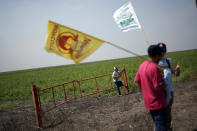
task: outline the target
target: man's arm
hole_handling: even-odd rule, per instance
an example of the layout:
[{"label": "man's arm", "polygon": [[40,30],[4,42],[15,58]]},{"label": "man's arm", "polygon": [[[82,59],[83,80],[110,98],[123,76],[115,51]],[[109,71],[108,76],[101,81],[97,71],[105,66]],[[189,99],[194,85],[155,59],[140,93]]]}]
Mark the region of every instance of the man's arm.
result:
[{"label": "man's arm", "polygon": [[152,82],[155,90],[158,91],[163,90],[165,88],[165,84],[162,78],[162,75],[161,75],[159,67],[155,68],[157,69],[152,70]]},{"label": "man's arm", "polygon": [[138,91],[142,92],[141,91],[141,83],[134,80],[134,82],[138,88]]},{"label": "man's arm", "polygon": [[135,77],[134,82],[138,88],[138,91],[142,92],[141,91],[141,84],[140,75],[138,71]]},{"label": "man's arm", "polygon": [[178,62],[176,67],[173,66],[173,64],[171,64],[171,70],[172,72],[175,76],[179,76],[180,74],[180,62]]},{"label": "man's arm", "polygon": [[118,76],[113,76],[114,79],[117,80],[119,79],[120,75],[116,75]]},{"label": "man's arm", "polygon": [[120,78],[121,74],[122,73],[119,73],[115,76],[114,74],[113,77],[116,81],[117,80]]},{"label": "man's arm", "polygon": [[175,69],[174,74],[177,76],[181,75],[180,74],[180,63],[178,63]]},{"label": "man's arm", "polygon": [[156,87],[155,90],[158,91],[163,90],[165,88],[165,84],[164,83],[161,85]]}]

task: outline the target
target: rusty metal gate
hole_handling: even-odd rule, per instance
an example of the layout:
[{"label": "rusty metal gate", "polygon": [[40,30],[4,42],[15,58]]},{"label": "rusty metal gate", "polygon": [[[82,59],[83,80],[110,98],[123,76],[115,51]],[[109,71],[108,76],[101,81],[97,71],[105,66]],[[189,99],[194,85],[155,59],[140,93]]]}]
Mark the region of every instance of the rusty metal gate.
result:
[{"label": "rusty metal gate", "polygon": [[[112,74],[104,74],[106,75],[97,76],[81,80],[72,80],[74,81],[67,82],[50,87],[42,89],[40,89],[35,85],[32,86],[32,94],[34,106],[35,116],[36,120],[36,124],[37,128],[41,128],[42,126],[42,117],[43,113],[50,111],[66,103],[67,102],[74,100],[74,99],[86,97],[91,95],[103,92],[113,89],[117,87],[113,87],[112,80]],[[52,105],[48,108],[44,110],[42,107],[42,105],[40,97],[40,93],[46,91],[51,91],[52,99]],[[96,91],[87,93],[85,94],[82,93],[81,84],[81,82],[87,81],[89,80],[94,80],[95,84]],[[108,77],[108,78],[110,82],[110,87],[106,89],[100,90],[98,84],[98,78],[102,78],[103,77]],[[56,101],[54,89],[56,88],[60,88],[61,86],[63,89],[64,99],[60,101]],[[126,94],[128,94],[129,90],[128,89],[128,85],[126,73],[125,67],[122,71],[123,80],[124,82],[124,86],[126,90]],[[69,85],[72,87],[73,91],[72,97],[68,98],[67,97],[66,86]],[[77,95],[76,88],[76,84],[79,90],[78,93]],[[77,97],[78,96],[80,97]]]}]

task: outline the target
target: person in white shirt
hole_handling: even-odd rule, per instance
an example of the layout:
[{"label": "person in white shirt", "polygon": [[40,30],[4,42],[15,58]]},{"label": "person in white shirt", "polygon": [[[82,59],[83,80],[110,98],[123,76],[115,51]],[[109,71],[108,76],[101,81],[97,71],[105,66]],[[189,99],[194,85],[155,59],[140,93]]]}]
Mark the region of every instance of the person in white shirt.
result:
[{"label": "person in white shirt", "polygon": [[158,64],[162,72],[164,82],[166,86],[165,90],[166,92],[166,98],[167,104],[169,104],[172,98],[173,91],[172,84],[172,78],[171,80],[172,76],[172,72],[171,69],[172,63],[172,59],[170,58],[165,58],[163,57],[159,62],[159,64]]},{"label": "person in white shirt", "polygon": [[180,74],[180,66],[181,65],[177,64],[176,68],[173,67],[172,60],[171,58],[166,58],[164,57],[167,51],[166,46],[164,43],[158,43],[158,44],[162,51],[162,57],[163,57],[159,62],[158,64],[161,70],[162,75],[163,73],[163,78],[166,88],[165,87],[166,95],[166,99],[168,107],[167,106],[168,118],[168,130],[172,130],[171,123],[171,110],[173,102],[173,96],[172,79],[172,74],[176,74],[174,75],[179,76]]},{"label": "person in white shirt", "polygon": [[121,80],[120,79],[122,72],[118,71],[118,68],[116,67],[114,67],[114,72],[112,73],[112,77],[115,84],[116,85],[118,94],[121,96],[121,94],[120,87],[124,85],[123,84]]}]

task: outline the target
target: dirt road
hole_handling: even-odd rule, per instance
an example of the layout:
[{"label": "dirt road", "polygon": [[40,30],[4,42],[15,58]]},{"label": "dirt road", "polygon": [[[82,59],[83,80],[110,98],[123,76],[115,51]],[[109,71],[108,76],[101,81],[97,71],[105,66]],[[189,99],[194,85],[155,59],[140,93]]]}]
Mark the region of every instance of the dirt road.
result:
[{"label": "dirt road", "polygon": [[[147,110],[145,109],[143,101],[140,93],[135,93],[133,94],[125,95],[120,97],[116,96],[102,98],[90,97],[78,100],[68,103],[57,109],[47,113],[44,115],[43,124],[44,126],[42,130],[57,131],[61,130],[64,131],[149,131],[153,130],[153,123],[151,118]],[[175,92],[175,98],[172,111],[173,117],[173,129],[176,131],[197,131],[197,80],[184,83],[175,84],[173,85]],[[0,111],[0,130],[5,130],[7,131],[12,130],[16,131],[17,130],[37,130],[35,126],[35,118],[32,106],[27,108],[21,108],[16,110],[10,111]]]}]

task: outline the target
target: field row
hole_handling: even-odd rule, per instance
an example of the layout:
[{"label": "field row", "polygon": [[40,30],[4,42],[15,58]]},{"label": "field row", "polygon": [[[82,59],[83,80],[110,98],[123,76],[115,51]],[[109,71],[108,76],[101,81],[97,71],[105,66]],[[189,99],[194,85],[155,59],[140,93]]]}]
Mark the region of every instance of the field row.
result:
[{"label": "field row", "polygon": [[[99,75],[108,74],[113,72],[113,67],[116,66],[120,68],[118,69],[126,68],[128,82],[129,84],[129,88],[131,92],[135,92],[136,88],[133,82],[135,76],[138,68],[140,64],[144,61],[136,57],[128,58],[97,62],[68,66],[64,66],[49,68],[38,69],[13,72],[3,73],[0,74],[0,104],[1,102],[0,109],[8,108],[14,106],[11,105],[17,101],[24,101],[31,100],[31,86],[34,85],[38,86],[40,89],[59,84],[69,81],[75,80],[79,80]],[[167,57],[173,58],[174,66],[177,62],[181,62],[181,76],[177,78],[173,77],[173,82],[181,82],[188,81],[192,79],[196,78],[197,70],[197,50],[191,50],[189,51],[184,51],[178,52],[168,53]],[[92,91],[96,85],[93,82],[87,82],[82,85],[83,90]],[[99,80],[99,86],[103,88],[108,88],[109,82],[109,78]],[[99,94],[99,96],[111,96],[116,94],[116,90],[115,90]],[[62,99],[61,89],[58,89],[56,98]],[[42,99],[47,100],[52,96],[47,95]],[[73,91],[68,89],[68,94]],[[124,89],[121,90],[124,91]]]}]

